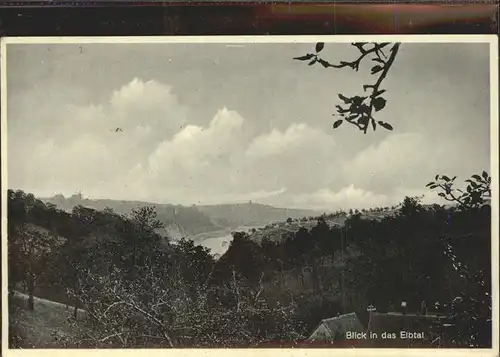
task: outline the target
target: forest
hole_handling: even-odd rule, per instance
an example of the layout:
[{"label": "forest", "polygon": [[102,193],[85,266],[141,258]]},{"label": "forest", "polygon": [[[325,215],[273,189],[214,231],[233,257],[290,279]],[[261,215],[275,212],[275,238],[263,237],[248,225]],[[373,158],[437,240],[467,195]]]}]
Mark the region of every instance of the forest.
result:
[{"label": "forest", "polygon": [[[315,217],[316,223],[311,229],[300,227],[295,231],[285,230],[271,237],[261,232],[258,241],[252,236],[258,232],[234,232],[228,251],[217,261],[209,250],[185,238],[175,243],[156,232],[161,225],[153,208],[143,207],[121,215],[110,209],[96,210],[77,205],[69,213],[26,192],[8,190],[8,266],[10,347],[25,347],[20,311],[36,311],[35,297],[40,297],[71,306],[73,333],[60,341],[60,347],[120,347],[255,347],[272,341],[277,347],[303,342],[320,320],[346,312],[366,310],[369,305],[380,311],[390,311],[406,300],[410,310],[419,310],[422,300],[433,310],[447,315],[452,323],[440,332],[450,347],[486,347],[491,345],[491,208],[489,204],[491,177],[485,172],[467,179],[465,189],[455,188],[455,177],[438,176],[427,187],[453,203],[449,206],[421,204],[420,197],[408,197],[389,215],[374,220],[356,210],[349,215],[342,211]],[[28,294],[27,304],[22,306],[13,298],[16,290]],[[329,224],[331,218],[345,216],[344,224]],[[78,317],[78,310],[85,311],[85,318]],[[347,252],[356,252],[347,259]]]}]

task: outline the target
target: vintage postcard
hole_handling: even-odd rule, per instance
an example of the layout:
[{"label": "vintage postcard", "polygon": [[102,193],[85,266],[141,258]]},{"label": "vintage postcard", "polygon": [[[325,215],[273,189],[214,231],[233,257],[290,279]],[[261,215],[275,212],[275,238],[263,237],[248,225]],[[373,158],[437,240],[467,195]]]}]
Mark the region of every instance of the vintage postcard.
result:
[{"label": "vintage postcard", "polygon": [[231,353],[286,355],[422,355],[422,348],[433,353],[493,356],[498,354],[498,46],[496,36],[302,36],[2,38],[2,351],[5,356],[31,354],[57,355],[99,353],[163,355],[165,348],[178,355]]}]

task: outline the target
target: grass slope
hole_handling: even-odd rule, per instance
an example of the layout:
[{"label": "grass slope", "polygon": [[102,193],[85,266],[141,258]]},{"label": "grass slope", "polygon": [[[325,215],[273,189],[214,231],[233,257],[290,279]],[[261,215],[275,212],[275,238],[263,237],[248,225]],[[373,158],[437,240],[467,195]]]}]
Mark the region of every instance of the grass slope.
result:
[{"label": "grass slope", "polygon": [[[13,324],[21,339],[17,342],[20,348],[59,348],[65,346],[67,341],[75,341],[78,329],[72,321],[73,313],[73,308],[53,301],[34,297],[34,311],[28,311],[27,306],[28,295],[16,291],[12,300],[15,310],[15,314],[10,313],[8,317],[13,319]],[[77,320],[82,320],[85,316],[85,311],[78,309]]]}]

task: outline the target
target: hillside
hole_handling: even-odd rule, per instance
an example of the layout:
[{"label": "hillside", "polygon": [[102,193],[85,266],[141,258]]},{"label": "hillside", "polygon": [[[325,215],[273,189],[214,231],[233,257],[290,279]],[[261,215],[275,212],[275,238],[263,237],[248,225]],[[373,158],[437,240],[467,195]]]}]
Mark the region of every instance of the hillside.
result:
[{"label": "hillside", "polygon": [[71,211],[73,207],[80,205],[98,210],[103,210],[106,208],[110,208],[118,214],[128,214],[134,209],[146,206],[153,206],[157,212],[158,218],[165,226],[165,233],[174,238],[216,230],[221,228],[214,224],[210,218],[195,208],[169,204],[161,204],[138,201],[128,201],[105,199],[86,199],[76,195],[66,198],[61,195],[57,195],[51,198],[41,198],[42,201],[54,204],[59,208],[66,211]]},{"label": "hillside", "polygon": [[[19,309],[11,310],[12,337],[23,347],[78,346],[84,334],[89,347],[123,347],[156,346],[159,340],[164,346],[187,347],[249,346],[272,338],[302,340],[323,319],[345,312],[363,310],[371,304],[382,312],[393,311],[399,302],[406,301],[409,311],[418,312],[422,302],[443,301],[443,313],[457,291],[464,291],[463,301],[481,300],[476,316],[464,316],[464,325],[457,325],[458,332],[475,322],[479,331],[487,331],[491,291],[488,254],[491,250],[491,214],[489,206],[465,210],[450,210],[438,205],[423,207],[417,199],[407,197],[399,206],[327,214],[285,219],[246,232],[235,232],[226,252],[218,259],[191,240],[181,240],[174,244],[163,240],[143,223],[154,217],[153,212],[147,209],[142,211],[146,220],[140,222],[141,212],[132,220],[108,211],[76,210],[70,214],[46,205],[31,194],[9,191],[9,251],[9,292],[23,291],[34,299],[10,299]],[[76,306],[88,314],[86,319],[72,320],[65,304]],[[481,345],[486,345],[491,338],[481,332]],[[96,203],[79,197],[79,203]],[[257,211],[271,208],[259,204]],[[66,240],[35,239],[64,237]],[[167,326],[161,319],[166,316],[170,319]],[[175,307],[174,313],[165,301]]]},{"label": "hillside", "polygon": [[[27,348],[56,348],[62,346],[73,348],[79,347],[76,344],[65,346],[65,342],[69,340],[73,341],[78,340],[78,326],[70,319],[73,315],[73,309],[57,302],[36,297],[34,299],[36,307],[34,311],[27,310],[27,303],[28,297],[25,293],[15,292],[11,299],[10,308],[16,311],[15,320],[12,324],[18,336],[13,346]],[[78,310],[78,319],[80,320],[85,316],[84,311]]]},{"label": "hillside", "polygon": [[[280,241],[291,234],[295,234],[300,228],[304,228],[309,231],[316,226],[320,217],[327,223],[329,227],[338,227],[343,226],[350,215],[344,212],[340,211],[335,213],[325,214],[320,215],[316,212],[310,213],[298,218],[291,217],[270,223],[257,229],[251,230],[250,238],[256,242],[261,242],[263,238],[276,242]],[[387,217],[394,217],[397,212],[397,207],[364,210],[359,213],[359,218],[365,220],[375,220],[379,221]]]},{"label": "hillside", "polygon": [[219,225],[228,227],[249,226],[263,226],[275,222],[286,221],[288,218],[297,219],[310,216],[318,216],[321,212],[303,209],[297,209],[279,208],[268,205],[253,203],[243,203],[241,204],[227,204],[213,205],[197,206],[197,209],[212,219],[212,221]]},{"label": "hillside", "polygon": [[311,210],[281,208],[255,203],[211,205],[190,207],[180,205],[162,204],[139,201],[129,201],[105,199],[87,199],[77,195],[66,198],[60,194],[50,198],[40,198],[43,202],[55,204],[58,208],[69,212],[78,205],[99,210],[110,208],[118,214],[128,214],[134,209],[146,206],[153,206],[157,212],[158,218],[165,226],[164,233],[175,239],[202,233],[218,231],[230,228],[236,228],[242,226],[262,226],[276,222],[285,221],[289,218],[296,219],[307,217],[317,216],[321,213]]}]

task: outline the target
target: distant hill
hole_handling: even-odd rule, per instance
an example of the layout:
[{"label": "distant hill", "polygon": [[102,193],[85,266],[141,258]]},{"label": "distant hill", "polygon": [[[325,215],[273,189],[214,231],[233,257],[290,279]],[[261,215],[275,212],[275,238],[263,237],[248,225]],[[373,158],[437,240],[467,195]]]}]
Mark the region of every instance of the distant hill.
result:
[{"label": "distant hill", "polygon": [[153,206],[157,212],[158,218],[165,226],[165,233],[174,239],[189,235],[220,229],[221,227],[214,224],[209,217],[193,207],[187,207],[179,205],[150,203],[151,202],[114,200],[108,199],[86,199],[78,195],[74,195],[68,198],[61,195],[57,195],[51,198],[41,198],[42,201],[51,203],[66,211],[71,211],[74,207],[78,205],[99,210],[103,210],[108,207],[118,214],[128,214],[134,209],[146,206]]},{"label": "distant hill", "polygon": [[88,199],[76,194],[68,198],[66,198],[60,194],[50,198],[40,198],[44,202],[53,204],[62,210],[69,211],[78,205],[99,210],[109,208],[119,214],[128,214],[134,209],[145,206],[153,206],[156,210],[159,219],[165,226],[164,232],[174,240],[186,236],[244,226],[262,226],[272,223],[285,221],[289,218],[296,219],[312,216],[317,216],[321,213],[311,210],[277,208],[272,206],[255,203],[211,205],[203,206],[187,206],[167,204],[161,204],[139,201],[131,201],[104,199]]},{"label": "distant hill", "polygon": [[[297,232],[300,228],[304,228],[310,230],[317,225],[318,219],[321,216],[329,226],[344,226],[346,219],[351,215],[345,212],[339,213],[331,213],[321,214],[316,213],[304,215],[297,217],[290,216],[291,222],[285,219],[277,220],[271,223],[264,225],[260,228],[251,230],[250,238],[257,242],[261,242],[264,238],[273,241],[279,241],[288,236]],[[380,221],[388,217],[393,217],[397,215],[401,205],[394,205],[396,206],[382,208],[382,207],[363,210],[358,212],[360,219],[373,220]],[[425,204],[421,206],[428,210],[433,208],[434,204]],[[441,206],[446,209],[450,209],[457,206],[452,204]],[[484,205],[491,205],[490,199],[485,199]],[[301,214],[305,211],[298,210]]]},{"label": "distant hill", "polygon": [[268,205],[253,203],[243,203],[241,204],[227,204],[213,205],[197,206],[197,209],[212,219],[215,224],[227,227],[250,226],[261,226],[276,222],[286,221],[288,218],[297,219],[310,216],[317,216],[322,213],[313,210],[299,209],[278,208]]}]

